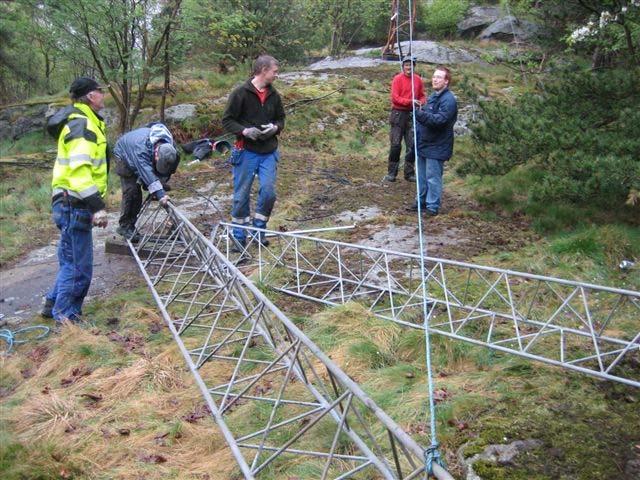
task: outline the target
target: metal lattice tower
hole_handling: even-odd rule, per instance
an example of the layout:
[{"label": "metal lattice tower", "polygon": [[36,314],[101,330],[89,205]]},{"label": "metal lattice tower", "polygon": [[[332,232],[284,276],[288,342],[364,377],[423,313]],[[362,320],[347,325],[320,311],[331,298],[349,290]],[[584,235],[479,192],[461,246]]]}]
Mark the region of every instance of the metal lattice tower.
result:
[{"label": "metal lattice tower", "polygon": [[[426,478],[424,449],[406,433],[352,380],[337,366],[274,305],[182,214],[171,205],[165,209],[146,202],[135,226],[142,240],[129,246],[174,338],[245,478],[252,479],[281,466],[288,459],[304,458],[316,466],[318,479],[366,478],[409,479]],[[434,473],[438,479],[452,479],[439,465],[434,465]]]},{"label": "metal lattice tower", "polygon": [[[608,287],[436,258],[426,257],[426,286],[430,332],[452,338],[636,387],[640,387],[640,371],[632,363],[632,357],[640,358],[640,292]],[[375,315],[410,328],[423,329],[423,296],[419,256],[289,233],[267,231],[272,243],[266,247],[250,241],[242,254],[230,256],[245,271],[255,271],[260,281],[280,292],[329,305],[355,301],[364,305]],[[221,223],[214,233],[214,244],[229,255],[232,240],[231,229],[239,226]],[[256,229],[245,227],[250,235]]]},{"label": "metal lattice tower", "polygon": [[409,16],[409,6],[404,6],[407,13],[406,18],[403,18],[403,12],[401,6],[402,0],[392,0],[391,5],[391,9],[390,24],[386,43],[382,50],[382,59],[401,59],[403,55],[400,39],[401,34],[406,37],[407,36],[405,30],[413,30],[416,16],[416,3],[412,3],[412,14]]}]

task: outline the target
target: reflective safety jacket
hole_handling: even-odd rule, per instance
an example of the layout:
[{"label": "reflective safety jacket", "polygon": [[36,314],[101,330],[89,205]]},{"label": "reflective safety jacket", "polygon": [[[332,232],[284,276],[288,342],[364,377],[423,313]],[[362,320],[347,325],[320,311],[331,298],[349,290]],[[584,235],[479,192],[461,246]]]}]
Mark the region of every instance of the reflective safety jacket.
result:
[{"label": "reflective safety jacket", "polygon": [[67,194],[83,201],[89,210],[94,213],[105,208],[104,198],[107,190],[108,167],[107,160],[107,143],[104,120],[87,105],[82,103],[76,103],[61,110],[51,117],[48,123],[48,129],[50,133],[59,131],[57,157],[54,165],[52,185],[52,195],[55,196],[66,191]]}]

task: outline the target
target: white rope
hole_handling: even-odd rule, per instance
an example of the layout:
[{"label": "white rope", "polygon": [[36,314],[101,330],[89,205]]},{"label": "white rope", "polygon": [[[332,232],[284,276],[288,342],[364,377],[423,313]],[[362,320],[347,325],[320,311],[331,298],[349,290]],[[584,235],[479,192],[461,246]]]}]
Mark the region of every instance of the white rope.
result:
[{"label": "white rope", "polygon": [[434,384],[431,361],[431,352],[429,326],[430,320],[435,305],[434,303],[430,312],[427,299],[428,289],[425,261],[426,251],[422,218],[422,208],[420,200],[420,178],[418,166],[417,129],[416,115],[413,52],[413,27],[412,0],[408,0],[409,14],[409,55],[411,59],[411,79],[414,158],[416,177],[416,197],[418,221],[421,276],[423,303],[423,323],[425,334],[426,368],[427,372],[430,416],[431,445],[425,452],[426,460],[424,465],[429,476],[433,474],[432,464],[437,463],[444,466],[438,450],[439,445],[437,441],[434,390]]}]

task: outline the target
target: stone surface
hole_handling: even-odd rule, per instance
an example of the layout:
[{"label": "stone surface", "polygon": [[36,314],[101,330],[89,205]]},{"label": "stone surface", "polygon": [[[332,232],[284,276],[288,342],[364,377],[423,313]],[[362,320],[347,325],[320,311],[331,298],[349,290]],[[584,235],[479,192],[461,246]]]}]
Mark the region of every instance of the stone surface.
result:
[{"label": "stone surface", "polygon": [[0,112],[0,139],[17,139],[31,132],[43,130],[46,120],[45,114],[48,110],[48,104],[38,104],[26,106],[21,105],[3,108]]},{"label": "stone surface", "polygon": [[476,121],[478,114],[478,106],[474,104],[467,104],[469,105],[460,106],[458,112],[458,117],[456,122],[454,126],[454,134],[457,136],[463,136],[472,132],[469,125]]},{"label": "stone surface", "polygon": [[169,107],[165,111],[165,119],[168,123],[175,122],[181,122],[191,118],[195,117],[196,113],[196,104],[180,104]]},{"label": "stone surface", "polygon": [[327,70],[347,68],[366,68],[373,67],[385,63],[384,61],[378,58],[370,58],[358,56],[352,56],[340,58],[336,58],[328,56],[324,59],[314,63],[307,67],[311,70]]},{"label": "stone surface", "polygon": [[525,41],[531,39],[538,33],[539,29],[537,25],[527,21],[520,20],[513,16],[506,16],[496,21],[483,30],[477,37],[480,40],[496,40],[511,41],[515,39],[521,41]]},{"label": "stone surface", "polygon": [[[437,42],[424,40],[413,40],[413,54],[419,62],[437,64],[452,64],[478,62],[480,61],[478,57],[463,49],[447,47]],[[369,55],[376,50],[380,50],[380,48],[365,48],[354,51],[359,55]],[[401,47],[404,53],[409,50],[409,41],[401,42]],[[370,58],[367,60],[379,60]]]},{"label": "stone surface", "polygon": [[458,458],[461,464],[466,470],[465,480],[483,480],[475,472],[473,468],[473,464],[482,460],[494,463],[498,465],[505,466],[515,465],[515,459],[520,453],[542,447],[544,442],[536,439],[530,439],[526,440],[518,440],[508,444],[496,444],[487,446],[484,451],[469,458],[464,458],[464,450],[467,445],[463,445],[458,451]]},{"label": "stone surface", "polygon": [[467,38],[471,38],[476,36],[483,30],[501,17],[501,9],[497,6],[472,6],[469,10],[464,19],[457,24],[458,34],[462,37]]}]

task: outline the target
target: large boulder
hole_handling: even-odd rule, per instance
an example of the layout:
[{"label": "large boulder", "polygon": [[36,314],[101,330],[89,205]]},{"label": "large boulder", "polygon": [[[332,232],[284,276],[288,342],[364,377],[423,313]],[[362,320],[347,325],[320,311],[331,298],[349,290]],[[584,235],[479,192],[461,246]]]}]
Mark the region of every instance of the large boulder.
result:
[{"label": "large boulder", "polygon": [[[454,64],[479,62],[479,59],[468,51],[458,48],[450,48],[433,41],[418,40],[413,42],[413,54],[419,62],[435,64],[446,64],[450,65]],[[403,51],[409,51],[409,42],[402,42],[401,44]]]},{"label": "large boulder", "polygon": [[531,39],[537,35],[540,29],[538,25],[530,22],[518,19],[513,16],[506,16],[497,20],[482,31],[477,38],[480,40],[493,40],[514,41],[512,40],[526,41]]},{"label": "large boulder", "polygon": [[36,131],[42,131],[46,123],[45,113],[49,107],[45,104],[38,104],[34,105],[21,105],[3,108],[0,112],[0,139],[10,139],[15,140],[29,133]]},{"label": "large boulder", "polygon": [[464,19],[457,24],[458,33],[461,37],[468,38],[472,38],[478,35],[483,30],[496,21],[501,17],[501,9],[497,6],[473,6],[468,11]]},{"label": "large boulder", "polygon": [[168,123],[179,123],[192,118],[196,116],[196,104],[178,104],[165,109],[165,121]]},{"label": "large boulder", "polygon": [[[458,48],[450,48],[433,41],[419,40],[412,41],[413,53],[418,62],[437,64],[455,64],[462,63],[479,62],[479,58],[465,50]],[[361,62],[367,64],[362,66],[374,66],[382,62],[379,58],[362,58]],[[379,48],[365,48],[354,51],[358,55],[370,55],[374,51],[379,51]],[[406,41],[400,43],[403,54],[409,52],[410,42]]]},{"label": "large boulder", "polygon": [[312,64],[308,68],[311,70],[329,70],[347,68],[361,68],[374,67],[383,63],[385,63],[379,58],[372,58],[360,56],[353,56],[338,58],[329,56]]}]

